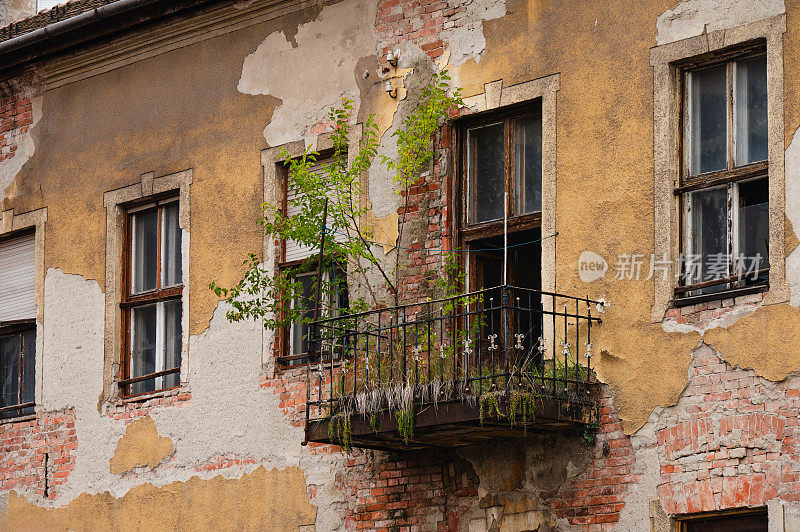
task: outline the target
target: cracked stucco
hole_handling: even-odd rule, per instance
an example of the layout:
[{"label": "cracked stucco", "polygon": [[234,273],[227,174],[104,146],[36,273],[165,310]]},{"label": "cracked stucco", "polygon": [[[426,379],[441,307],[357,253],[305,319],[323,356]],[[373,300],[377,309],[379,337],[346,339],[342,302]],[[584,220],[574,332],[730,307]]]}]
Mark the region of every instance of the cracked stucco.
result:
[{"label": "cracked stucco", "polygon": [[440,35],[441,40],[446,44],[450,54],[449,59],[449,64],[456,68],[470,59],[479,62],[482,55],[486,48],[486,41],[483,30],[483,21],[497,19],[506,15],[506,1],[488,0],[473,0],[457,24],[450,28],[446,26]]},{"label": "cracked stucco", "polygon": [[2,197],[5,198],[9,191],[8,189],[23,166],[33,155],[35,151],[35,144],[31,130],[35,127],[42,115],[42,96],[30,96],[32,108],[32,123],[28,125],[27,133],[10,136],[8,131],[4,136],[9,144],[17,143],[17,148],[13,157],[0,161],[0,191],[2,191]]},{"label": "cracked stucco", "polygon": [[[797,129],[792,136],[791,141],[785,153],[785,170],[786,174],[785,185],[785,211],[794,231],[800,230],[800,136]],[[785,272],[787,283],[790,289],[790,304],[795,307],[800,306],[800,246],[797,246],[786,258],[786,268]]]},{"label": "cracked stucco", "polygon": [[[302,427],[292,427],[279,407],[278,400],[271,389],[260,387],[262,326],[252,321],[229,324],[223,305],[218,306],[208,330],[191,337],[188,357],[192,362],[186,379],[191,390],[192,398],[180,407],[153,408],[150,413],[157,435],[172,441],[175,452],[153,469],[137,469],[135,475],[109,475],[109,461],[118,449],[118,442],[125,434],[125,426],[97,410],[96,400],[102,388],[103,364],[104,297],[96,281],[50,268],[45,279],[44,348],[43,390],[39,399],[44,410],[55,411],[73,407],[75,411],[78,446],[75,452],[75,468],[51,505],[61,506],[84,494],[108,493],[114,497],[122,497],[130,490],[146,481],[157,487],[174,482],[187,482],[193,475],[206,480],[219,475],[228,479],[252,473],[260,466],[275,468],[298,467],[309,470],[318,489],[316,497],[332,509],[337,495],[329,472],[340,458],[312,456],[306,448],[298,445],[303,437]],[[202,465],[222,457],[229,459],[250,459],[252,463],[211,472],[202,470]],[[321,513],[327,530],[336,530],[341,524],[341,518],[329,511]]]},{"label": "cracked stucco", "polygon": [[299,26],[294,41],[298,44],[294,47],[281,30],[267,36],[254,52],[245,58],[238,86],[240,92],[253,95],[270,95],[282,100],[264,131],[264,136],[270,146],[276,146],[305,137],[313,127],[326,119],[329,108],[340,104],[343,97],[353,100],[356,113],[361,101],[355,78],[358,59],[375,53],[376,44],[374,30],[377,3],[366,0],[349,0],[324,7],[316,20]]},{"label": "cracked stucco", "polygon": [[738,0],[688,0],[678,4],[675,8],[666,11],[659,16],[657,22],[657,44],[661,45],[713,31],[737,27],[755,21],[772,17],[785,12],[784,0],[760,0],[756,1]]},{"label": "cracked stucco", "polygon": [[118,441],[114,454],[108,463],[111,474],[120,474],[128,472],[137,467],[148,466],[151,470],[173,453],[174,448],[170,439],[159,435],[154,422],[150,416],[145,416],[128,425],[122,438]]}]

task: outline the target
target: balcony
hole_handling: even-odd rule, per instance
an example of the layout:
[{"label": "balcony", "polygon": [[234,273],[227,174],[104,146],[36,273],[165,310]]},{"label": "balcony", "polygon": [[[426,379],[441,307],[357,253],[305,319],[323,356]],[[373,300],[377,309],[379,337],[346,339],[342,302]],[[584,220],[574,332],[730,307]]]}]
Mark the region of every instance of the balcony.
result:
[{"label": "balcony", "polygon": [[597,382],[592,371],[592,330],[601,324],[603,302],[522,288],[503,286],[437,300],[380,309],[319,320],[311,325],[312,355],[307,367],[306,441],[372,449],[396,450],[467,445],[555,432],[577,432],[599,421]]}]

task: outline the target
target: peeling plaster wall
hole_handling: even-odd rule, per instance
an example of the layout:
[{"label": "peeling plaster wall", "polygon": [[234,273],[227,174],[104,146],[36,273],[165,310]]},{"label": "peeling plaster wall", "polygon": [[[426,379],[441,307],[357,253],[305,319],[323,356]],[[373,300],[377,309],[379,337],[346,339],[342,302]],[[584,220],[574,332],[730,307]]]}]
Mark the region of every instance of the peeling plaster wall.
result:
[{"label": "peeling plaster wall", "polygon": [[752,1],[730,0],[688,0],[678,4],[674,9],[668,10],[659,16],[657,23],[658,33],[656,38],[659,45],[680,40],[716,30],[731,28],[785,13],[785,8],[783,0],[766,0]]},{"label": "peeling plaster wall", "polygon": [[[37,358],[37,401],[45,412],[74,410],[78,444],[74,469],[49,501],[27,491],[9,498],[9,517],[14,524],[34,515],[44,523],[74,524],[83,512],[97,512],[101,525],[175,496],[188,499],[178,516],[224,497],[225,514],[233,512],[231,501],[258,491],[299,510],[287,513],[287,529],[316,524],[316,530],[343,530],[349,507],[341,476],[351,458],[329,450],[299,446],[304,434],[296,422],[297,407],[268,385],[282,379],[271,364],[271,336],[253,322],[230,324],[207,285],[213,279],[230,286],[241,277],[244,253],[266,249],[255,222],[264,193],[259,154],[263,148],[317,135],[328,108],[344,96],[354,99],[358,122],[375,113],[381,137],[380,154],[395,155],[392,136],[432,72],[447,65],[466,97],[482,93],[486,83],[502,80],[505,87],[558,74],[556,170],[557,292],[607,296],[612,304],[596,332],[597,374],[612,390],[619,439],[631,433],[637,480],[620,514],[619,530],[646,530],[651,499],[656,499],[661,463],[657,429],[687,403],[688,376],[701,341],[713,346],[728,364],[769,388],[787,386],[787,375],[800,369],[800,248],[791,250],[785,270],[791,291],[790,304],[744,303],[703,326],[651,321],[652,283],[613,279],[613,272],[589,284],[579,279],[575,265],[580,252],[587,249],[613,262],[616,252],[650,254],[653,248],[653,73],[648,60],[651,47],[788,12],[785,57],[786,216],[793,228],[800,228],[800,144],[795,133],[800,125],[800,46],[797,2],[764,1],[542,2],[535,0],[445,2],[453,11],[438,36],[445,50],[436,63],[417,37],[401,40],[390,29],[378,31],[375,21],[398,13],[379,14],[380,4],[363,0],[342,0],[238,29],[34,95],[32,125],[19,134],[16,156],[0,162],[4,207],[20,213],[46,206],[43,349]],[[193,169],[189,257],[192,267],[184,325],[189,332],[180,402],[146,406],[157,437],[169,440],[174,450],[154,462],[135,459],[111,474],[109,468],[140,405],[97,404],[103,390],[105,251],[103,193],[136,183],[142,173],[164,174]],[[550,508],[536,506],[586,471],[588,458],[559,440],[550,444],[564,453],[554,458],[535,444],[466,450],[459,457],[470,463],[478,479],[478,507],[466,511],[461,531],[505,520],[507,528],[555,526]],[[400,203],[388,174],[373,167],[366,180],[376,225],[385,224],[389,243]],[[398,70],[379,67],[388,44],[402,51]],[[261,499],[240,512],[242,527],[252,523],[243,514],[277,511]],[[382,83],[389,78],[400,89],[396,101],[385,94]],[[557,475],[541,466],[557,461]],[[446,511],[434,509],[432,519],[444,519]]]},{"label": "peeling plaster wall", "polygon": [[37,10],[37,0],[3,0],[0,4],[0,24],[4,26],[10,23],[16,22],[28,17],[36,14]]},{"label": "peeling plaster wall", "polygon": [[269,470],[260,467],[236,480],[226,479],[218,476],[209,480],[203,480],[195,476],[184,482],[174,482],[157,487],[149,483],[140,484],[118,498],[108,493],[83,494],[66,506],[53,508],[43,508],[13,493],[9,498],[7,514],[0,520],[0,525],[7,530],[202,530],[226,531],[255,530],[296,531],[313,524],[316,517],[316,509],[304,500],[303,471],[296,467]]},{"label": "peeling plaster wall", "polygon": [[264,136],[269,146],[276,146],[302,138],[315,126],[326,119],[329,108],[339,104],[344,97],[353,100],[357,112],[360,98],[355,78],[362,73],[356,71],[357,60],[361,57],[373,54],[375,50],[374,26],[376,3],[368,0],[353,0],[324,7],[315,21],[300,25],[291,41],[281,32],[272,32],[244,62],[238,88],[241,93],[270,95],[282,101],[264,131]]},{"label": "peeling plaster wall", "polygon": [[[261,327],[252,321],[230,326],[224,316],[225,308],[219,307],[208,330],[191,338],[188,356],[192,362],[187,380],[191,389],[191,399],[183,406],[151,409],[148,416],[128,426],[97,410],[96,400],[102,380],[103,318],[103,296],[96,282],[50,268],[45,282],[44,370],[42,402],[43,410],[75,409],[78,440],[74,471],[52,504],[66,509],[36,518],[43,523],[95,523],[91,527],[124,519],[125,513],[136,512],[139,505],[177,489],[184,501],[176,503],[175,511],[182,517],[216,490],[221,478],[237,479],[251,474],[251,480],[231,483],[229,497],[240,497],[238,490],[250,490],[249,485],[270,484],[273,474],[258,473],[259,466],[316,471],[308,474],[327,510],[321,511],[319,523],[334,531],[341,524],[342,516],[331,512],[337,495],[329,471],[339,458],[310,456],[298,443],[302,440],[302,429],[291,426],[278,405],[278,399],[269,389],[261,387]],[[168,449],[157,450],[158,459],[139,456],[147,449],[140,437],[130,442],[135,427],[144,422],[159,448],[166,441]],[[260,487],[273,500],[286,511],[298,502],[280,498],[275,486],[283,486],[279,483]],[[8,511],[11,522],[31,514],[30,503],[19,502]],[[218,470],[205,465],[220,460],[235,460],[238,466]],[[259,512],[243,509],[235,522],[257,518]],[[315,518],[298,524],[314,524]],[[279,521],[267,521],[280,528]],[[164,493],[156,489],[166,485]],[[305,499],[305,487],[299,494]]]},{"label": "peeling plaster wall", "polygon": [[[785,194],[786,200],[786,214],[793,228],[800,229],[800,136],[796,131],[791,136],[791,141],[786,150],[786,157],[785,161],[786,169]],[[790,304],[795,307],[800,306],[800,246],[796,246],[787,256],[786,263],[786,278],[790,288],[791,294]]]},{"label": "peeling plaster wall", "polygon": [[109,464],[110,472],[114,474],[122,474],[141,466],[149,466],[151,470],[173,453],[174,447],[171,440],[165,437],[159,436],[154,422],[148,415],[128,425],[122,438],[118,441],[114,454],[111,458]]},{"label": "peeling plaster wall", "polygon": [[3,138],[7,146],[15,146],[14,150],[13,157],[3,159],[0,163],[0,191],[3,191],[3,197],[7,196],[9,191],[8,188],[23,166],[34,153],[35,149],[35,144],[30,129],[35,127],[42,115],[42,97],[25,95],[29,97],[32,105],[32,123],[21,128],[17,128],[10,130],[4,130]]},{"label": "peeling plaster wall", "polygon": [[486,48],[486,41],[483,30],[483,22],[500,18],[506,15],[506,0],[474,0],[471,2],[464,4],[467,8],[462,19],[450,28],[446,28],[441,32],[440,37],[447,46],[449,53],[449,66],[458,67],[468,60],[479,61]]}]

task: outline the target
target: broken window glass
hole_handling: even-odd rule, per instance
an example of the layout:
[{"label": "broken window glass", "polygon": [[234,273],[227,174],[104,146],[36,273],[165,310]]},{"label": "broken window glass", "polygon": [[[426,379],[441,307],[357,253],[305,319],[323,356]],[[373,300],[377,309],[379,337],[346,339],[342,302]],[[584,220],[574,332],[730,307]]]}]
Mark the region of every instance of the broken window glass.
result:
[{"label": "broken window glass", "polygon": [[515,214],[520,214],[540,211],[542,202],[542,190],[541,186],[542,174],[542,123],[540,115],[514,120],[514,124],[515,190]]},{"label": "broken window glass", "polygon": [[749,269],[756,272],[761,269],[768,268],[769,239],[768,185],[766,177],[752,181],[738,183],[738,213],[739,255],[745,260],[740,266],[743,272]]},{"label": "broken window glass", "polygon": [[690,114],[690,149],[691,157],[690,174],[693,175],[725,169],[727,165],[727,128],[726,65],[722,65],[691,73],[691,81],[689,98]]},{"label": "broken window glass", "polygon": [[504,167],[505,157],[504,134],[504,123],[499,123],[469,130],[469,145],[468,149],[469,165],[470,199],[469,221],[475,223],[504,218]]},{"label": "broken window glass", "polygon": [[696,283],[722,278],[728,276],[728,254],[727,237],[728,233],[727,200],[728,195],[726,186],[709,190],[694,192],[691,196],[691,204],[690,208],[692,228],[691,253],[697,260],[699,268],[694,272],[696,276],[689,282]]},{"label": "broken window glass", "polygon": [[735,108],[736,112],[736,164],[741,165],[766,160],[768,156],[767,149],[767,93],[766,70],[766,55],[736,62]]}]

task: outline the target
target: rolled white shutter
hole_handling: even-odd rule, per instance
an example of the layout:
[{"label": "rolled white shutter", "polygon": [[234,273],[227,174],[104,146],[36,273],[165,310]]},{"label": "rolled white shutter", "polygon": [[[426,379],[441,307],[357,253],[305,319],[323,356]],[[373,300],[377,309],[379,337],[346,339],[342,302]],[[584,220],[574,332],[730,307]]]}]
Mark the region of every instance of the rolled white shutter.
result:
[{"label": "rolled white shutter", "polygon": [[[310,247],[299,244],[291,240],[286,240],[284,262],[290,262],[305,259],[318,251],[318,246]],[[297,215],[300,211],[300,207],[298,203],[299,192],[290,188],[287,192],[287,216],[292,216]],[[323,160],[318,162],[309,170],[314,173],[320,173],[327,162]],[[336,241],[342,242],[347,240],[347,235],[341,232],[337,232],[334,237]]]},{"label": "rolled white shutter", "polygon": [[32,319],[36,317],[35,294],[35,254],[34,235],[30,234],[8,239],[0,240],[0,322],[24,319]]}]

